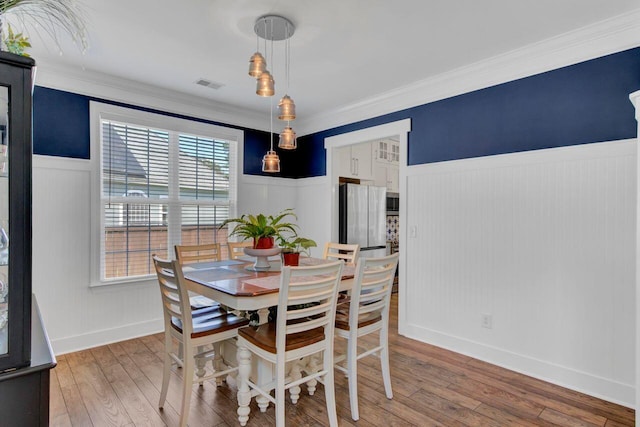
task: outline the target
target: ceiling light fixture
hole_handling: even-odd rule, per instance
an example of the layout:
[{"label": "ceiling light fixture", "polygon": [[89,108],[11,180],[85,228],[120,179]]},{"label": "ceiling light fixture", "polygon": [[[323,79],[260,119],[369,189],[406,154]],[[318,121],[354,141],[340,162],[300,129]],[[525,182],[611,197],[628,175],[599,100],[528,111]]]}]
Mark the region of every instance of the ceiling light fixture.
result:
[{"label": "ceiling light fixture", "polygon": [[[289,88],[290,52],[290,44],[289,40],[295,31],[295,26],[286,18],[276,15],[266,15],[257,19],[254,26],[254,31],[257,36],[257,48],[249,62],[249,75],[257,79],[256,94],[260,96],[271,97],[275,94],[275,83],[272,75],[267,69],[267,63],[265,59],[267,55],[267,41],[271,41],[271,49],[269,61],[273,67],[273,42],[286,40],[285,51],[285,67],[287,86],[287,93]],[[280,135],[278,148],[290,150],[297,148],[296,135],[289,122],[296,117],[294,101],[286,93],[278,104],[279,112],[278,119],[287,121],[287,125]],[[271,173],[280,172],[280,160],[273,148],[273,100],[270,100],[270,149],[263,158],[262,171]],[[260,38],[265,40],[264,56],[259,52]]]}]

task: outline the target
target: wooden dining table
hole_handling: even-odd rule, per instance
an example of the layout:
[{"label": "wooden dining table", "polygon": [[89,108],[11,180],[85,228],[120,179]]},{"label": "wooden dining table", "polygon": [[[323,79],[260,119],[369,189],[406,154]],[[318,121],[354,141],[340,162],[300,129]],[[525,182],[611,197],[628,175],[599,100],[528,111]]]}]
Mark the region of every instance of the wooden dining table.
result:
[{"label": "wooden dining table", "polygon": [[[268,320],[268,308],[278,304],[278,293],[280,281],[280,271],[282,267],[280,260],[270,260],[271,267],[270,271],[253,271],[253,259],[243,259],[187,264],[183,266],[183,272],[189,291],[214,300],[237,311],[258,311],[260,325]],[[348,291],[352,287],[355,267],[351,265],[344,265],[339,291]],[[300,266],[310,266],[330,262],[327,260],[309,257],[300,257]]]},{"label": "wooden dining table", "polygon": [[[280,261],[270,260],[271,267],[269,271],[254,271],[252,259],[232,260],[187,264],[182,267],[189,291],[209,298],[240,312],[258,310],[260,324],[268,322],[269,307],[278,305],[281,265]],[[260,385],[274,378],[274,367],[258,358],[252,360],[251,368],[245,364],[249,354],[247,348],[234,348],[233,351],[237,356],[240,369],[238,377],[238,419],[241,425],[246,425],[249,413],[249,403],[253,394],[246,383],[250,371]],[[339,291],[348,291],[352,288],[355,269],[354,265],[344,265]],[[310,266],[328,262],[328,260],[306,257],[300,257],[300,266]],[[268,400],[258,394],[256,398],[261,411],[267,410]],[[290,388],[290,398],[295,403],[300,388]],[[316,380],[312,380],[308,383],[309,393],[314,394]],[[233,357],[233,354],[228,354],[225,346],[224,356]]]}]

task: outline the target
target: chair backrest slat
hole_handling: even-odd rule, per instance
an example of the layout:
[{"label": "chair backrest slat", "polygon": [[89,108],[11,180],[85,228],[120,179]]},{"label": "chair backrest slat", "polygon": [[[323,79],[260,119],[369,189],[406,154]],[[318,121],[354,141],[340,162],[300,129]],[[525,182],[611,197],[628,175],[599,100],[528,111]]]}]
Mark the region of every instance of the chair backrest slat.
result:
[{"label": "chair backrest slat", "polygon": [[220,244],[218,243],[210,243],[212,244],[190,245],[175,245],[175,252],[176,258],[180,264],[210,261],[221,261]]},{"label": "chair backrest slat", "polygon": [[325,339],[333,339],[333,324],[335,320],[336,298],[344,261],[335,261],[330,263],[307,267],[283,267],[281,274],[281,279],[277,321],[276,344],[277,348],[284,348],[287,334],[304,332],[320,327],[325,327]]},{"label": "chair backrest slat", "polygon": [[251,248],[253,245],[252,241],[247,240],[240,242],[227,242],[227,244],[229,255],[229,259],[236,259],[244,255],[244,248],[247,247]]},{"label": "chair backrest slat", "polygon": [[325,246],[323,256],[324,259],[344,260],[348,264],[355,265],[359,256],[360,246],[357,244],[343,244],[331,242],[327,242]]},{"label": "chair backrest slat", "polygon": [[153,260],[157,275],[162,299],[165,328],[170,327],[172,318],[176,318],[180,320],[183,326],[183,334],[192,334],[192,322],[190,305],[188,292],[184,283],[184,278],[181,267],[178,261],[172,261],[162,260],[153,254]]},{"label": "chair backrest slat", "polygon": [[354,286],[352,290],[349,317],[349,326],[352,331],[357,330],[358,322],[361,316],[371,317],[371,313],[379,313],[383,322],[387,322],[393,284],[395,273],[398,263],[399,253],[387,256],[376,258],[360,258],[357,263],[354,280]]}]

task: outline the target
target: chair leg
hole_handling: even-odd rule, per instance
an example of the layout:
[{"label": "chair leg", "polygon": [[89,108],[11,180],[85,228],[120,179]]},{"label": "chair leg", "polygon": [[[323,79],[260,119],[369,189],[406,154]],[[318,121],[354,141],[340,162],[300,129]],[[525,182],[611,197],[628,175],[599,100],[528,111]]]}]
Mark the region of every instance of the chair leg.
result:
[{"label": "chair leg", "polygon": [[380,331],[380,345],[382,348],[380,354],[381,367],[386,395],[388,399],[393,399],[393,394],[391,385],[390,368],[389,359],[388,336],[387,338],[388,330],[385,326]]},{"label": "chair leg", "polygon": [[190,410],[190,402],[193,384],[193,379],[195,371],[193,349],[191,348],[184,348],[183,375],[183,390],[180,417],[180,427],[186,426]]},{"label": "chair leg", "polygon": [[167,395],[170,376],[171,359],[168,353],[165,352],[164,359],[163,375],[161,391],[158,408],[163,408],[165,400]]},{"label": "chair leg", "polygon": [[336,408],[334,377],[333,357],[328,357],[325,353],[324,362],[324,368],[327,373],[324,376],[324,381],[325,397],[327,408],[327,413],[329,421],[329,425],[332,427],[338,427],[338,422]]},{"label": "chair leg", "polygon": [[358,398],[357,389],[358,389],[357,366],[357,337],[354,336],[349,338],[348,342],[347,359],[348,377],[349,391],[351,414],[353,420],[355,421],[359,420]]},{"label": "chair leg", "polygon": [[278,359],[276,366],[276,386],[275,390],[276,410],[276,427],[285,427],[285,364],[283,359]]},{"label": "chair leg", "polygon": [[165,348],[163,360],[163,377],[160,397],[159,402],[159,408],[163,408],[166,399],[170,377],[171,360],[170,354],[172,350],[171,336],[165,336]]}]

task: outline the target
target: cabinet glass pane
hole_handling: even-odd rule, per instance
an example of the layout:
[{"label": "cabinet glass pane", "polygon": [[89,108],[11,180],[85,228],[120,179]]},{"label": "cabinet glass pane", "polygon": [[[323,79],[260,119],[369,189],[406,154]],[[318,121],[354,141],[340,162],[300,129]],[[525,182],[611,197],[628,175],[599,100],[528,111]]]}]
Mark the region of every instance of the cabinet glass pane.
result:
[{"label": "cabinet glass pane", "polygon": [[8,198],[9,192],[8,181],[8,160],[7,156],[8,128],[8,96],[9,92],[7,87],[0,86],[0,355],[8,354],[8,321],[9,317],[8,308],[9,289],[8,286],[8,246],[9,242],[8,205]]}]

